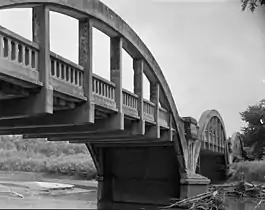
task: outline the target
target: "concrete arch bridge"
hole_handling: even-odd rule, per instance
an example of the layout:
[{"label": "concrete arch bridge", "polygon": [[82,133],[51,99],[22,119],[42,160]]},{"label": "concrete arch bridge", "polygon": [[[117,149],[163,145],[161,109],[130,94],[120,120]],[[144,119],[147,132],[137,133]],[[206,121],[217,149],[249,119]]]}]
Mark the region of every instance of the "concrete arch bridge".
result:
[{"label": "concrete arch bridge", "polygon": [[[180,117],[174,100],[166,80],[158,64],[146,46],[132,29],[115,12],[98,0],[0,0],[0,9],[7,9],[21,7],[32,8],[32,41],[26,39],[18,34],[0,26],[0,135],[21,134],[28,138],[46,138],[50,141],[65,141],[86,144],[89,151],[92,156],[98,172],[98,209],[123,209],[125,204],[130,204],[132,209],[143,206],[164,205],[169,203],[169,198],[188,196],[204,191],[211,179],[224,179],[229,162],[225,128],[222,118],[217,111],[211,110],[204,112],[198,123],[193,117]],[[79,63],[74,63],[61,56],[50,51],[49,22],[50,10],[76,18],[79,22]],[[92,62],[92,30],[93,26],[110,37],[110,82],[93,73]],[[134,91],[130,92],[122,87],[122,79],[124,75],[122,67],[122,48],[133,58],[134,86]],[[150,100],[143,99],[143,74],[147,77],[150,83]],[[212,176],[211,171],[217,171],[221,163],[222,168],[220,177]],[[218,163],[210,161],[209,157],[218,156]]]}]

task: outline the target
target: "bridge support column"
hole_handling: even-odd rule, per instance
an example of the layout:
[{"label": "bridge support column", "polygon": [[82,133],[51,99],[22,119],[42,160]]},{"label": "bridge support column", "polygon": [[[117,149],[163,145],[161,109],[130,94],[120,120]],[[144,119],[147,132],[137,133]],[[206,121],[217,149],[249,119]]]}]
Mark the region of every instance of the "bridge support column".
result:
[{"label": "bridge support column", "polygon": [[[33,8],[32,22],[33,36],[33,41],[39,45],[38,59],[32,58],[32,56],[37,56],[37,52],[33,55],[31,51],[25,47],[22,47],[21,52],[24,57],[27,52],[28,64],[26,65],[31,65],[31,62],[36,61],[35,65],[39,72],[39,80],[42,84],[40,91],[35,94],[30,94],[28,98],[24,98],[7,100],[0,100],[0,115],[2,119],[6,119],[10,118],[34,116],[44,114],[53,114],[53,89],[50,83],[50,55],[49,18],[49,8],[45,5],[38,6],[34,7]],[[26,64],[26,60],[22,60],[23,64],[24,65]]]},{"label": "bridge support column", "polygon": [[209,179],[196,173],[196,169],[195,150],[195,143],[198,139],[198,130],[197,121],[193,118],[189,117],[185,117],[183,118],[186,137],[188,148],[188,159],[187,170],[183,173],[181,175],[181,198],[184,198],[193,196],[202,193],[206,192],[208,185],[211,181]]},{"label": "bridge support column", "polygon": [[135,59],[133,60],[134,78],[134,92],[138,97],[138,102],[137,106],[139,115],[139,121],[135,122],[133,126],[133,133],[138,134],[145,134],[145,123],[144,119],[143,102],[143,78],[144,72],[143,74],[144,64],[144,60],[142,59]]},{"label": "bridge support column", "polygon": [[32,111],[38,114],[53,113],[53,89],[50,83],[50,26],[49,9],[46,5],[42,5],[33,8],[32,23],[32,28],[33,42],[39,43],[39,58],[38,63],[39,69],[40,81],[44,84],[39,94],[33,99],[33,103],[30,104],[30,109],[31,107]]},{"label": "bridge support column", "polygon": [[207,191],[210,180],[207,178],[198,174],[192,173],[188,173],[186,174],[181,174],[181,178],[180,182],[181,186],[180,190],[181,194],[180,193],[180,198],[185,198],[197,195],[203,193]]},{"label": "bridge support column", "polygon": [[110,127],[113,127],[113,129],[118,129],[123,130],[124,128],[124,120],[123,105],[122,84],[122,38],[120,37],[114,37],[116,38],[111,38],[111,44],[110,49],[111,47],[110,60],[110,78],[111,82],[115,83],[115,97],[116,107],[118,111],[117,113],[110,117]]},{"label": "bridge support column", "polygon": [[85,19],[79,20],[79,65],[80,65],[84,67],[84,78],[83,80],[84,94],[87,98],[87,100],[84,104],[79,107],[77,107],[72,115],[75,120],[74,121],[74,122],[83,123],[94,123],[94,118],[95,106],[93,98],[92,89],[93,84],[92,77],[92,44],[92,21],[89,17]]},{"label": "bridge support column", "polygon": [[118,210],[130,209],[134,210],[142,208],[153,210],[156,206],[164,206],[169,204],[171,198],[176,198],[180,197],[180,180],[179,165],[175,153],[174,147],[172,142],[156,142],[158,143],[132,144],[110,144],[106,145],[100,144],[93,144],[94,151],[98,151],[90,154],[98,161],[98,172],[99,176],[98,183],[98,209],[111,210],[113,209]]}]

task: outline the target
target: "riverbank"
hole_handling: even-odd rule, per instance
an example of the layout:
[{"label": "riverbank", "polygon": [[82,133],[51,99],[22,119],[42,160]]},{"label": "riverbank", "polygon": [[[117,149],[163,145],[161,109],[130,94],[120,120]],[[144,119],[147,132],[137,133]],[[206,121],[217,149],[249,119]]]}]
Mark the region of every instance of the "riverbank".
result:
[{"label": "riverbank", "polygon": [[64,175],[73,176],[84,179],[91,179],[95,178],[96,174],[96,170],[94,166],[93,162],[88,150],[84,144],[70,144],[67,142],[49,142],[44,139],[24,139],[20,136],[0,136],[0,171],[18,171],[31,172],[51,174],[58,175]]},{"label": "riverbank", "polygon": [[246,181],[253,182],[265,183],[265,161],[263,160],[257,161],[259,160],[255,161],[244,161],[236,163],[232,166],[232,168],[234,172],[233,176],[228,180],[231,181],[238,181],[242,179],[242,175]]},{"label": "riverbank", "polygon": [[[6,172],[0,171],[0,207],[4,209],[11,209],[9,208],[18,209],[55,209],[96,209],[96,201],[97,181],[79,180],[74,177],[66,176],[60,175],[62,176],[49,175],[41,173],[25,172]],[[57,183],[55,188],[55,183]]]}]

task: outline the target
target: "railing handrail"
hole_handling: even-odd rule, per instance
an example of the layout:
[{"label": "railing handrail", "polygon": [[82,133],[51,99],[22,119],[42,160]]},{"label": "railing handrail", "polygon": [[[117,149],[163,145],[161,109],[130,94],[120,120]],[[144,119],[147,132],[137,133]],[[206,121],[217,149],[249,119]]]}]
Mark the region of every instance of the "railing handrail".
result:
[{"label": "railing handrail", "polygon": [[50,52],[50,56],[65,63],[66,64],[71,66],[80,71],[84,71],[84,67],[73,62],[63,57],[62,56],[55,53],[51,51]]},{"label": "railing handrail", "polygon": [[26,44],[27,45],[32,48],[36,50],[39,50],[39,46],[38,44],[27,39],[11,31],[4,27],[3,28],[0,24],[0,33],[1,33],[11,38],[20,43]]},{"label": "railing handrail", "polygon": [[93,72],[92,76],[101,81],[105,83],[110,85],[115,88],[115,83],[113,83],[110,81],[94,73]]},{"label": "railing handrail", "polygon": [[138,99],[138,95],[134,93],[133,93],[130,91],[123,88],[122,90],[123,92],[136,98],[137,99]]},{"label": "railing handrail", "polygon": [[168,110],[162,107],[159,107],[160,110],[164,112],[167,112],[168,114]]},{"label": "railing handrail", "polygon": [[152,106],[156,106],[154,105],[156,104],[146,99],[143,99],[144,103],[146,103]]}]

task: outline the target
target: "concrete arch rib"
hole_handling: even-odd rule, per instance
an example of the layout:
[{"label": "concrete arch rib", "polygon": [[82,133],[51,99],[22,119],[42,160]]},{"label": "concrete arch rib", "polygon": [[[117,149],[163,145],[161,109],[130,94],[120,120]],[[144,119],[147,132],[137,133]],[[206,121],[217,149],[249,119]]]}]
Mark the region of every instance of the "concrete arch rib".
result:
[{"label": "concrete arch rib", "polygon": [[244,145],[242,136],[239,132],[235,132],[233,133],[228,146],[229,164],[232,164],[234,160],[234,158],[241,159],[243,158],[244,149]]},{"label": "concrete arch rib", "polygon": [[220,114],[217,110],[207,110],[203,112],[200,118],[198,123],[199,125],[198,140],[195,144],[195,164],[197,165],[198,160],[200,152],[201,146],[203,139],[203,134],[204,134],[206,129],[208,125],[208,124],[213,117],[217,117],[220,121],[222,125],[224,133],[224,137],[226,140],[226,132],[224,122]]},{"label": "concrete arch rib", "polygon": [[[156,78],[160,85],[165,97],[164,98],[169,109],[173,116],[173,124],[176,129],[178,134],[178,138],[181,142],[180,151],[183,157],[180,164],[186,168],[187,164],[188,155],[187,154],[187,144],[185,138],[184,132],[180,118],[172,94],[164,76],[158,64],[153,56],[146,46],[139,37],[127,23],[113,11],[100,1],[96,0],[14,0],[0,0],[0,9],[4,8],[27,7],[31,7],[36,5],[45,4],[51,6],[52,10],[64,14],[78,18],[92,17],[108,28],[110,28],[113,33],[113,36],[120,35],[125,41],[129,48],[133,48],[136,52],[135,57],[144,59],[151,70],[151,74]],[[175,146],[176,150],[179,150],[179,146],[177,142],[175,142]]]}]

